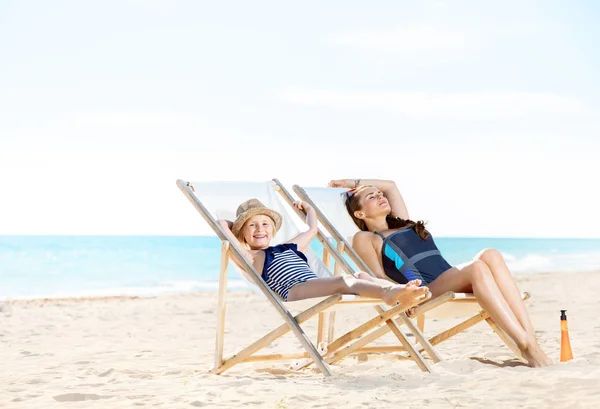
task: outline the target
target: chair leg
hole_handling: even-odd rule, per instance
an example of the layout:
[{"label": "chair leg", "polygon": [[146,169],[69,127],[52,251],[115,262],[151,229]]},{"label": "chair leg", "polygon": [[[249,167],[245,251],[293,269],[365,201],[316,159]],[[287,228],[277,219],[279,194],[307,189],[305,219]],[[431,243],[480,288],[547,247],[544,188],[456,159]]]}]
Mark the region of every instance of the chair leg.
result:
[{"label": "chair leg", "polygon": [[[380,315],[374,318],[340,337],[333,342],[329,344],[329,355],[325,362],[331,364],[360,349],[391,331],[392,330],[404,347],[414,358],[417,363],[422,370],[431,372],[431,369],[427,363],[420,354],[408,340],[392,320],[393,316],[405,312],[402,308],[398,306],[387,310],[377,306],[378,311]],[[372,331],[371,330],[383,322],[388,324]],[[371,332],[361,337],[364,334],[369,331]],[[345,347],[343,347],[347,344],[351,344]],[[393,323],[392,327],[389,322]]]},{"label": "chair leg", "polygon": [[425,320],[425,316],[424,314],[420,314],[417,318],[417,326],[421,332],[424,332]]},{"label": "chair leg", "polygon": [[403,322],[413,334],[420,344],[422,348],[426,351],[431,359],[436,363],[441,361],[442,359],[441,357],[434,348],[429,341],[423,334],[421,330],[414,325],[410,318],[405,314],[401,314],[400,318]]},{"label": "chair leg", "polygon": [[[386,321],[387,325],[400,342],[406,349],[411,357],[417,364],[422,371],[433,372],[429,366],[422,356],[415,348],[406,337],[404,333],[400,329],[392,319]],[[376,306],[375,308],[380,314],[384,314],[384,309],[380,306]],[[404,313],[400,314],[404,316]]]},{"label": "chair leg", "polygon": [[486,321],[492,329],[501,339],[507,346],[508,348],[512,350],[515,355],[522,360],[522,355],[520,351],[512,339],[500,328],[495,323],[491,317],[486,319]]},{"label": "chair leg", "polygon": [[327,326],[327,314],[325,313],[319,313],[318,319],[317,338],[317,347],[323,343],[325,339],[325,334]]},{"label": "chair leg", "polygon": [[335,324],[335,315],[336,315],[335,311],[333,311],[328,313],[328,332],[327,339],[328,343],[332,342],[334,338]]},{"label": "chair leg", "polygon": [[[301,324],[322,311],[337,303],[341,299],[341,295],[337,294],[326,299],[292,318],[297,326],[294,328],[287,322],[281,325],[260,339],[256,341],[228,359],[224,360],[221,366],[210,371],[212,373],[219,374],[239,363],[244,362],[256,352],[270,344],[277,339],[289,332],[300,327]],[[323,373],[328,377],[333,374],[313,344],[309,344],[314,350],[306,349],[310,357]],[[307,343],[310,342],[305,339]]]},{"label": "chair leg", "polygon": [[219,284],[218,301],[217,322],[215,346],[214,369],[218,369],[222,365],[223,359],[224,335],[226,312],[226,303],[228,274],[229,242],[225,241],[222,241],[221,252],[220,273]]}]

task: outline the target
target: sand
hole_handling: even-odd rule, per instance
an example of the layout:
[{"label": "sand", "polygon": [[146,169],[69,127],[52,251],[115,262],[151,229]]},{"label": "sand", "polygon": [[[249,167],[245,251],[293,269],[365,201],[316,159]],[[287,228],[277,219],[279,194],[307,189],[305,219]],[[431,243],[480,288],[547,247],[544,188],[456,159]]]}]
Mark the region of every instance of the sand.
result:
[{"label": "sand", "polygon": [[[120,408],[143,407],[179,408],[202,407],[306,408],[321,407],[368,408],[404,407],[409,408],[600,408],[600,272],[559,274],[549,273],[517,276],[519,287],[532,293],[528,306],[542,347],[557,363],[547,368],[532,369],[519,362],[484,322],[437,346],[445,361],[433,365],[434,373],[422,373],[414,362],[391,354],[370,355],[366,362],[351,356],[332,366],[335,375],[326,379],[312,367],[295,373],[285,362],[241,364],[218,376],[207,373],[213,362],[217,293],[161,296],[153,298],[117,297],[104,299],[0,301],[0,408]],[[228,356],[283,322],[265,299],[251,292],[229,292],[225,351]],[[567,309],[574,360],[559,364],[560,335],[559,309]],[[368,309],[350,314],[338,313],[338,329],[359,323],[374,313]],[[298,343],[291,334],[275,342],[278,351],[295,349]],[[453,319],[427,322],[426,334],[454,325]],[[311,337],[316,331],[312,323],[304,328]],[[381,342],[389,344],[393,339],[385,337]]]}]

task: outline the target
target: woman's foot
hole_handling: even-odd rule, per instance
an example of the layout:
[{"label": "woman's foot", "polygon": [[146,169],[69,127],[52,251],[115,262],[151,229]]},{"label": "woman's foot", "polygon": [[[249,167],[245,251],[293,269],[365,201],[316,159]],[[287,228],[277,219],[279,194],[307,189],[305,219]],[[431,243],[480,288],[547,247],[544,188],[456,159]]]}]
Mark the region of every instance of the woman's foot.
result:
[{"label": "woman's foot", "polygon": [[530,367],[542,367],[552,365],[553,361],[546,355],[536,341],[531,341],[529,345],[521,349],[522,354],[524,359],[526,359]]},{"label": "woman's foot", "polygon": [[405,285],[394,285],[388,288],[383,297],[384,302],[389,305],[404,305],[407,309],[418,303],[432,297],[427,287],[419,287],[412,282],[410,282]]}]

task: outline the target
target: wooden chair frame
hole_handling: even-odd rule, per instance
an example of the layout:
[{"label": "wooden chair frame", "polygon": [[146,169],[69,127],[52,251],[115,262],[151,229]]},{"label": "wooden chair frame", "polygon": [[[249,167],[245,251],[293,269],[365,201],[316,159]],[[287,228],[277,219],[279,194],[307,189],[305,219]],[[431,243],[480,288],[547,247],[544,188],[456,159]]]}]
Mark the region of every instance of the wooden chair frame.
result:
[{"label": "wooden chair frame", "polygon": [[[324,376],[333,375],[329,365],[352,353],[363,353],[362,347],[380,336],[372,335],[384,328],[389,328],[386,332],[391,330],[422,370],[430,371],[429,365],[393,321],[399,315],[409,321],[405,314],[406,306],[398,306],[387,309],[377,306],[377,316],[337,338],[332,340],[333,332],[329,331],[329,338],[324,342],[326,329],[325,322],[326,312],[348,305],[365,304],[378,305],[381,300],[335,294],[331,296],[286,303],[268,287],[259,274],[235,244],[231,243],[219,224],[197,196],[191,183],[177,179],[177,185],[190,202],[202,216],[222,242],[221,253],[214,363],[211,373],[220,374],[239,363],[248,362],[299,359],[306,359],[300,368],[313,362]],[[262,293],[283,319],[284,323],[231,357],[223,359],[227,287],[229,259],[233,259],[246,272],[246,276]],[[290,331],[295,335],[305,352],[258,355],[256,353]],[[324,343],[325,356],[321,355],[314,343],[310,341],[300,325],[315,316],[319,316],[317,344]],[[293,317],[288,308],[299,303],[312,305]]]},{"label": "wooden chair frame", "polygon": [[[435,316],[436,309],[451,306],[463,306],[467,304],[480,309],[478,313],[467,318],[458,324],[429,338],[428,342],[432,347],[464,331],[482,321],[486,321],[491,328],[500,338],[517,356],[521,357],[520,351],[515,344],[502,329],[500,329],[487,312],[481,309],[473,293],[462,293],[448,292],[422,303],[416,307],[413,317],[417,322],[417,328],[421,334],[425,330],[425,316]],[[339,253],[336,260],[346,253],[354,263],[363,271],[375,276],[367,265],[347,242],[343,236],[327,218],[318,205],[313,201],[304,188],[294,184],[293,190],[300,198],[310,204],[315,210],[319,221],[337,243],[335,250]],[[524,301],[531,297],[527,291],[521,294]],[[389,347],[379,347],[383,351],[399,350]],[[421,344],[420,352],[427,349]],[[376,351],[376,348],[370,348],[369,351]],[[340,212],[346,209],[340,206]]]}]

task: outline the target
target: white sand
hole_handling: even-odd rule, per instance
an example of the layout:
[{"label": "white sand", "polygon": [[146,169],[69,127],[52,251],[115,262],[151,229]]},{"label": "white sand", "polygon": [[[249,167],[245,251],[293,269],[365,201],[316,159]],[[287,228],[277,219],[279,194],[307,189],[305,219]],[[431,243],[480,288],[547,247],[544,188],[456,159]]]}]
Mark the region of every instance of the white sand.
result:
[{"label": "white sand", "polygon": [[[126,408],[138,406],[169,408],[209,407],[301,408],[324,407],[367,408],[407,407],[412,408],[480,408],[596,408],[600,406],[600,273],[573,273],[566,281],[557,274],[538,274],[518,277],[520,288],[533,293],[528,305],[543,348],[557,363],[559,354],[559,309],[567,308],[574,360],[538,370],[522,366],[484,322],[437,346],[446,361],[434,365],[434,374],[422,373],[411,360],[397,358],[395,354],[373,355],[364,363],[351,356],[333,366],[336,375],[326,379],[312,367],[300,372],[289,371],[285,362],[241,364],[219,376],[206,373],[213,361],[216,293],[141,299],[68,300],[0,302],[0,408]],[[265,300],[254,293],[230,293],[225,350],[227,356],[280,324],[281,319]],[[372,312],[367,307],[363,313],[352,316],[338,314],[338,328],[364,321]],[[275,342],[278,348],[292,349],[299,344],[291,334]],[[425,333],[454,324],[453,320],[429,321]],[[305,329],[312,338],[316,326],[308,324]],[[387,336],[381,340],[388,344],[393,340]]]}]

